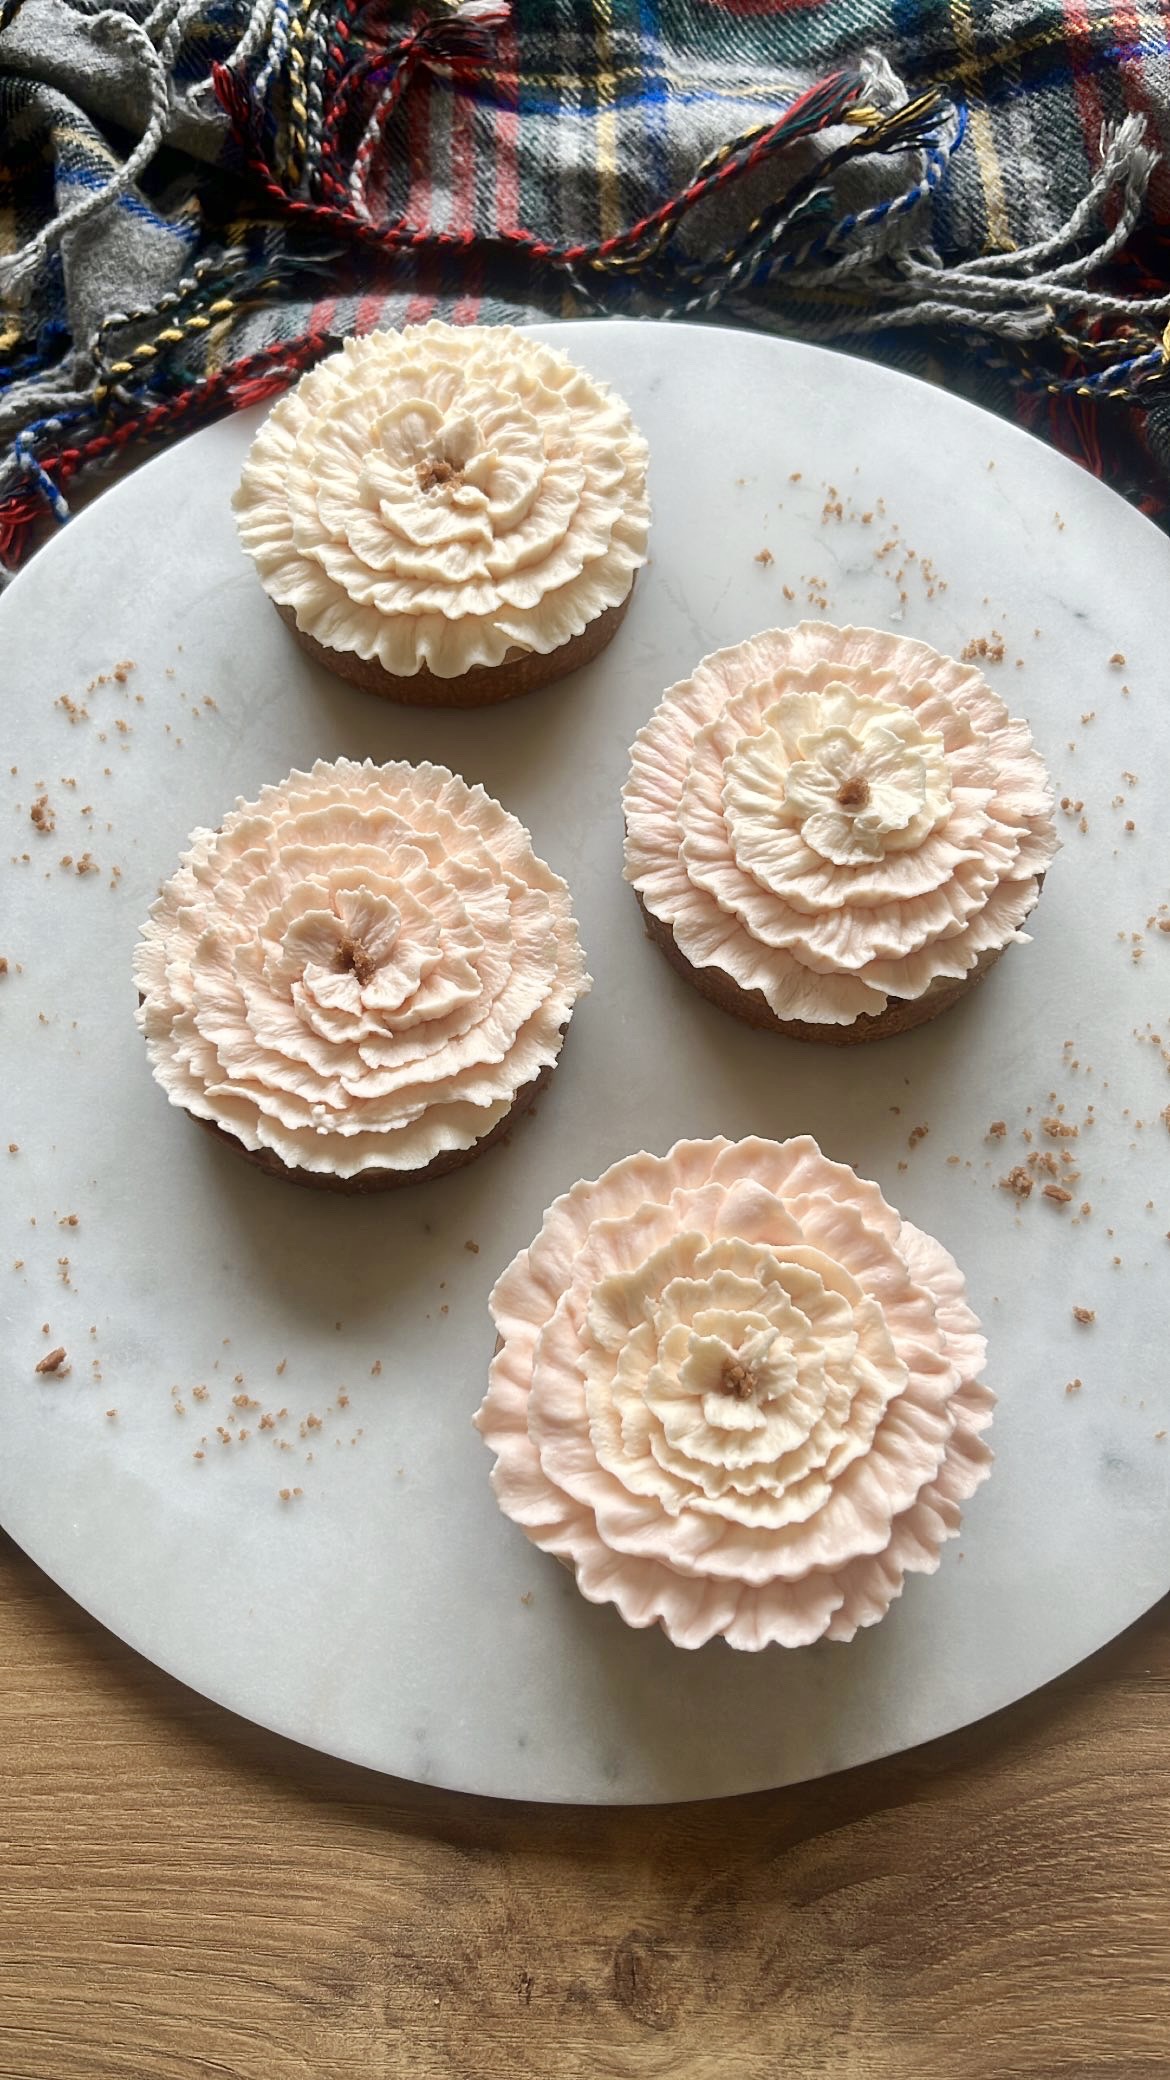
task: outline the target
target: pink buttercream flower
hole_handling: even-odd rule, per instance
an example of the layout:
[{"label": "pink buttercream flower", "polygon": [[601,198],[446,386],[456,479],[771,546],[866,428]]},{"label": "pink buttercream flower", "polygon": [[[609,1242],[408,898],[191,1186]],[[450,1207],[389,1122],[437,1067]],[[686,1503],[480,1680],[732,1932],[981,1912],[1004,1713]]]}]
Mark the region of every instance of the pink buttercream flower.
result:
[{"label": "pink buttercream flower", "polygon": [[995,1401],[978,1380],[986,1350],[958,1268],[942,1246],[900,1218],[878,1191],[803,1137],[781,1144],[762,1140],[681,1142],[665,1158],[635,1154],[554,1202],[535,1241],[501,1276],[490,1299],[500,1341],[477,1426],[497,1458],[492,1481],[501,1507],[539,1547],[570,1563],[588,1600],[613,1603],[632,1626],[659,1624],[675,1644],[694,1648],[719,1635],[739,1649],[846,1639],[883,1616],[911,1571],[930,1572],[992,1457],[981,1439]]},{"label": "pink buttercream flower", "polygon": [[231,811],[218,831],[200,831],[153,907],[136,954],[140,1018],[155,1073],[172,1102],[233,1135],[250,1151],[270,1150],[289,1168],[353,1177],[365,1170],[412,1170],[483,1139],[557,1056],[574,1001],[589,986],[567,888],[534,853],[525,828],[486,793],[438,766],[341,761],[293,775]]},{"label": "pink buttercream flower", "polygon": [[941,979],[959,979],[1022,933],[1056,844],[1051,786],[1025,724],[1013,718],[979,672],[916,641],[870,630],[808,624],[772,631],[704,659],[691,678],[670,689],[635,741],[623,800],[627,830],[625,872],[652,916],[666,924],[691,967],[721,969],[742,990],[760,992],[777,1018],[832,1025],[880,1015],[890,998],[917,1000]]}]

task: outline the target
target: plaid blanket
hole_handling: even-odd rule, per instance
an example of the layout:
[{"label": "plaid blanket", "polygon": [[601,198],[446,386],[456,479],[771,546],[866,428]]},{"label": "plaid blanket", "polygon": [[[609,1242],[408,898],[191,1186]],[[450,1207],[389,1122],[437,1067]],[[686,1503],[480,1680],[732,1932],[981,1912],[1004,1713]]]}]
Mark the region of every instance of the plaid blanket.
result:
[{"label": "plaid blanket", "polygon": [[0,564],[11,570],[46,525],[66,520],[76,482],[212,416],[274,394],[346,333],[438,314],[465,321],[613,312],[761,326],[874,354],[959,388],[1045,434],[1161,518],[1170,518],[1170,389],[1163,333],[1170,315],[1170,9],[1152,0],[680,0],[475,0],[410,8],[392,0],[5,0],[0,5]]}]

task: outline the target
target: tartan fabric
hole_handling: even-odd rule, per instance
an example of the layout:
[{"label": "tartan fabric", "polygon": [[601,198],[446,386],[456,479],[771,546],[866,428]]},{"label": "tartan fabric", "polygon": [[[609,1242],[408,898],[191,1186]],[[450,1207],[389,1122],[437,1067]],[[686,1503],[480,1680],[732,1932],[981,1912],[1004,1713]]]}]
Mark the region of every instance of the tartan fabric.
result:
[{"label": "tartan fabric", "polygon": [[963,390],[1052,438],[1162,519],[1170,513],[1170,395],[1161,335],[1170,315],[1170,52],[1167,7],[1070,0],[499,0],[409,8],[386,0],[148,0],[8,0],[0,14],[0,556],[11,568],[46,524],[66,518],[71,484],[86,472],[277,390],[344,333],[438,314],[465,321],[614,312],[755,324],[872,353]]}]

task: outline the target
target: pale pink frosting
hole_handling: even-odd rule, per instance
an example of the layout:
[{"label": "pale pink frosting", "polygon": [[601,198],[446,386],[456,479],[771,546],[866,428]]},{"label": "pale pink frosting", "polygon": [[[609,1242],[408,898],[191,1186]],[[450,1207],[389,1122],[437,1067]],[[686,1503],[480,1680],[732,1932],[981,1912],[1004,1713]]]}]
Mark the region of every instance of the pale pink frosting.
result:
[{"label": "pale pink frosting", "polygon": [[691,966],[722,968],[743,990],[760,991],[778,1018],[840,1025],[883,1011],[889,998],[918,999],[940,978],[962,978],[987,953],[1025,936],[1020,928],[1037,900],[1040,879],[1057,848],[1051,787],[1026,725],[1013,718],[979,671],[914,640],[871,630],[807,623],[771,631],[705,658],[690,679],[671,687],[634,743],[625,791],[626,874],[652,915],[666,923]]},{"label": "pale pink frosting", "polygon": [[235,1135],[248,1150],[271,1150],[288,1166],[347,1178],[368,1170],[414,1171],[445,1152],[469,1149],[505,1116],[519,1093],[556,1059],[574,1002],[589,986],[566,885],[534,854],[527,830],[492,797],[438,765],[339,760],[265,788],[255,802],[239,801],[218,831],[199,830],[152,908],[135,956],[139,1017],[154,1072],[171,1102]]},{"label": "pale pink frosting", "polygon": [[910,1572],[931,1572],[992,1457],[981,1436],[995,1399],[978,1381],[986,1349],[958,1267],[942,1245],[901,1219],[878,1190],[803,1137],[781,1144],[759,1139],[679,1142],[665,1158],[637,1153],[554,1202],[534,1243],[501,1275],[490,1301],[501,1340],[476,1424],[498,1459],[491,1478],[499,1504],[537,1546],[570,1562],[588,1600],[614,1603],[631,1626],[658,1624],[677,1645],[696,1648],[718,1634],[740,1649],[846,1639],[883,1616]]},{"label": "pale pink frosting", "polygon": [[624,601],[646,556],[649,510],[646,489],[647,448],[622,400],[554,349],[510,327],[452,327],[437,322],[347,341],[275,405],[252,445],[234,502],[240,536],[273,600],[294,610],[297,626],[327,646],[376,661],[395,676],[413,676],[423,667],[443,679],[499,663],[511,652],[549,653],[581,633],[597,616]]}]

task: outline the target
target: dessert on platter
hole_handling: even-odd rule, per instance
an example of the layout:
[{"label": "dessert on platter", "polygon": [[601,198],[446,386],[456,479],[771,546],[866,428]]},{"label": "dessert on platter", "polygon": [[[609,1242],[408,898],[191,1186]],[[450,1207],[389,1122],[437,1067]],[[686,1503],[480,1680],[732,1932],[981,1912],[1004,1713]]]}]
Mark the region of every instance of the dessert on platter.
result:
[{"label": "dessert on platter", "polygon": [[301,1183],[351,1192],[383,1188],[445,1173],[484,1151],[530,1105],[555,1066],[574,1003],[589,985],[568,889],[534,852],[526,829],[486,792],[437,765],[338,761],[293,774],[232,809],[217,830],[199,829],[150,911],[135,955],[138,1015],[155,1075],[170,1101],[266,1170]]},{"label": "dessert on platter", "polygon": [[982,1438],[995,1399],[978,1381],[986,1350],[959,1268],[943,1246],[898,1216],[879,1191],[803,1136],[781,1144],[761,1139],[680,1142],[664,1157],[635,1153],[554,1201],[534,1242],[501,1274],[490,1300],[499,1340],[477,1426],[497,1459],[491,1478],[499,1505],[538,1547],[570,1565],[585,1598],[615,1606],[633,1627],[659,1625],[676,1645],[694,1648],[717,1636],[744,1650],[848,1639],[883,1617],[911,1572],[931,1572],[992,1458]]},{"label": "dessert on platter", "polygon": [[625,868],[653,939],[702,993],[739,1017],[797,1038],[842,1044],[882,1038],[930,1020],[964,994],[1023,933],[1057,844],[1051,784],[1026,724],[1014,718],[979,670],[910,638],[868,629],[806,623],[769,631],[703,659],[690,678],[670,688],[635,741],[623,801],[626,824]]},{"label": "dessert on platter", "polygon": [[533,690],[592,660],[614,635],[629,605],[637,570],[645,562],[649,520],[646,447],[623,400],[556,350],[511,327],[454,327],[437,322],[348,340],[275,404],[252,444],[234,502],[240,538],[273,602],[307,653],[345,678],[388,699],[422,704],[481,705]]}]

